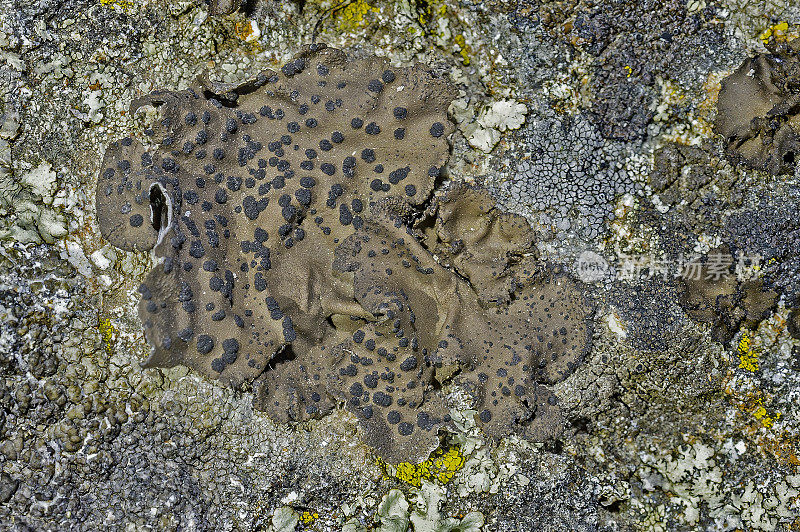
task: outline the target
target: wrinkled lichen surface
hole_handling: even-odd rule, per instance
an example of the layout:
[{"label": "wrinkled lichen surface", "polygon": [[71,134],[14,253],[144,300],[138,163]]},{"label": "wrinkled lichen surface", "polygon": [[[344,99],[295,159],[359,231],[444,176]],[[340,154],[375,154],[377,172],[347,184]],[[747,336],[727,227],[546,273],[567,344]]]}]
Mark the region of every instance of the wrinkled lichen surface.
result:
[{"label": "wrinkled lichen surface", "polygon": [[727,155],[735,162],[739,162],[751,168],[760,169],[775,174],[793,173],[800,144],[800,120],[797,115],[797,102],[800,96],[800,41],[796,39],[789,42],[773,46],[771,52],[759,54],[744,61],[735,72],[723,80],[717,104],[718,112],[714,130],[725,138]]},{"label": "wrinkled lichen surface", "polygon": [[[253,81],[237,86],[208,83],[180,93],[155,92],[133,104],[155,106],[158,114],[141,141],[128,136],[108,147],[97,184],[97,215],[102,235],[117,247],[131,251],[153,250],[158,263],[140,286],[139,312],[152,353],[143,364],[145,368],[183,365],[235,387],[251,382],[255,389],[255,406],[277,421],[302,421],[329,413],[340,401],[359,418],[367,441],[387,462],[421,462],[440,444],[436,429],[451,425],[446,403],[432,387],[447,384],[453,374],[469,394],[487,433],[497,438],[519,432],[539,441],[559,434],[562,422],[554,397],[544,385],[563,380],[579,363],[589,348],[591,309],[577,284],[539,268],[526,254],[533,253],[531,231],[524,218],[499,211],[487,191],[455,183],[424,209],[448,156],[447,135],[453,131],[445,112],[453,97],[452,87],[420,67],[397,69],[376,58],[348,62],[344,52],[314,44],[276,71],[261,72]],[[413,226],[426,224],[422,210],[435,214],[435,234],[415,233]]]},{"label": "wrinkled lichen surface", "polygon": [[[800,37],[800,8],[779,1],[571,2],[207,1],[116,0],[0,2],[0,528],[12,530],[188,529],[223,530],[792,530],[798,527],[800,312],[798,308],[798,187],[792,121],[796,119],[793,39]],[[308,135],[298,99],[265,93],[272,86],[321,80],[311,67],[289,78],[280,69],[300,55],[314,62],[313,41],[341,50],[361,92],[334,109],[313,115],[333,148],[325,151]],[[532,372],[504,365],[519,350],[520,334],[583,305],[590,305],[591,348],[581,357],[557,355]],[[408,441],[378,405],[370,420],[386,419],[391,431],[366,423],[363,408],[387,392],[374,353],[393,344],[415,353],[422,404],[397,411],[416,422]],[[449,87],[436,106],[395,126],[394,107],[420,92],[389,92],[406,74]],[[356,131],[349,123],[353,102],[377,101],[369,82],[379,80],[386,105]],[[380,303],[399,287],[408,298],[400,337],[375,334],[394,330]],[[117,188],[98,209],[94,197],[108,167],[112,185],[156,184],[145,192]],[[270,203],[251,221],[243,209],[268,181]],[[550,408],[516,393],[508,378],[527,378]],[[173,311],[155,318],[141,301],[141,285]],[[296,173],[276,189],[272,156],[290,163]],[[203,147],[196,142],[204,109],[217,118]],[[442,330],[429,326],[435,316],[460,338],[440,348]],[[313,161],[314,188],[299,186],[301,162]],[[371,172],[380,163],[389,191],[371,189]],[[416,424],[420,410],[443,422],[426,431]],[[739,106],[727,105],[736,86],[753,89]],[[214,340],[208,356],[196,351],[200,334]],[[246,350],[254,332],[275,345]],[[262,105],[285,111],[281,120],[260,116]],[[243,333],[234,315],[263,322]],[[408,164],[409,173],[395,185],[388,174]],[[328,193],[338,181],[343,191],[330,210]],[[565,327],[570,347],[584,331]],[[203,258],[191,256],[193,239],[203,244]],[[405,163],[378,162],[394,150]],[[372,164],[360,158],[364,147],[376,152]],[[371,120],[382,129],[377,137],[364,131]],[[440,138],[429,134],[435,121],[443,124]],[[192,323],[183,304],[197,305]],[[189,343],[177,335],[192,324]],[[255,290],[257,271],[268,287]],[[175,227],[186,237],[177,249]],[[130,160],[129,175],[115,164]],[[167,331],[175,347],[162,348]],[[313,245],[322,261],[308,260]],[[217,271],[202,269],[213,257]]]}]

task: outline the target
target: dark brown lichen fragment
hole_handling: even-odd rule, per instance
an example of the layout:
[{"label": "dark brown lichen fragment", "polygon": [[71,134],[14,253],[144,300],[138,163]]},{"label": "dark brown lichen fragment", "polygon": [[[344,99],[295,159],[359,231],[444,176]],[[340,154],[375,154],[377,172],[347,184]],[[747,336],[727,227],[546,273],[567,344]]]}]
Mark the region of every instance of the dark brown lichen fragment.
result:
[{"label": "dark brown lichen fragment", "polygon": [[726,153],[733,162],[742,164],[747,167],[775,174],[793,173],[800,150],[800,58],[800,38],[772,49],[770,53],[762,54],[749,58],[729,76],[723,80],[717,103],[717,117],[714,131],[724,137]]},{"label": "dark brown lichen fragment", "polygon": [[793,310],[789,315],[787,322],[787,328],[791,336],[796,339],[800,339],[800,310]]},{"label": "dark brown lichen fragment", "polygon": [[377,57],[351,61],[340,51],[317,45],[305,49],[278,72],[268,71],[241,85],[218,84],[201,77],[196,87],[180,92],[154,92],[133,105],[157,107],[159,118],[144,131],[144,139],[113,143],[106,156],[97,187],[98,220],[105,238],[128,251],[153,249],[157,262],[140,287],[139,311],[152,352],[144,367],[167,367],[181,364],[233,386],[252,382],[256,407],[282,423],[323,416],[340,403],[359,418],[365,439],[386,461],[419,461],[438,445],[438,431],[450,423],[439,387],[449,382],[466,387],[489,435],[500,437],[514,432],[542,439],[557,433],[561,424],[556,401],[546,385],[564,379],[580,361],[589,345],[591,308],[583,298],[580,287],[565,278],[542,275],[535,266],[531,232],[523,218],[500,212],[486,191],[456,182],[439,199],[430,197],[440,170],[447,162],[452,125],[445,112],[455,94],[451,86],[420,66],[396,69]]},{"label": "dark brown lichen fragment", "polygon": [[684,145],[674,142],[670,142],[657,149],[654,155],[654,163],[653,170],[648,177],[649,184],[665,204],[676,205],[685,199],[692,204],[698,203],[698,198],[702,199],[702,188],[714,179],[713,169],[708,166],[708,154],[699,147]]},{"label": "dark brown lichen fragment", "polygon": [[129,251],[145,251],[153,248],[158,238],[162,220],[162,214],[166,215],[169,208],[159,185],[162,172],[139,142],[129,137],[111,144],[106,152],[96,190],[96,213],[102,236],[117,247]]},{"label": "dark brown lichen fragment", "polygon": [[234,12],[240,8],[242,4],[242,0],[207,0],[211,15],[226,15]]},{"label": "dark brown lichen fragment", "polygon": [[710,250],[706,256],[697,259],[687,264],[682,272],[680,302],[688,314],[697,321],[710,324],[713,339],[722,343],[728,343],[742,324],[752,328],[768,316],[778,300],[778,294],[773,290],[765,287],[762,279],[739,279],[734,272],[736,258],[732,255],[727,245]]}]

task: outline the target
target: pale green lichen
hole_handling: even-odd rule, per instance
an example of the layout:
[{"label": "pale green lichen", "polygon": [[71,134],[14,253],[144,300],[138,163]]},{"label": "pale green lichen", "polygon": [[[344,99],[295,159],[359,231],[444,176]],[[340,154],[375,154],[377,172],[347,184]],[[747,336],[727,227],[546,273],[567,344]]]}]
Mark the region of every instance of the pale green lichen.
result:
[{"label": "pale green lichen", "polygon": [[441,508],[445,501],[445,492],[444,488],[428,481],[423,481],[421,488],[414,490],[414,502],[415,508],[410,517],[415,532],[480,532],[485,522],[483,514],[479,512],[471,512],[461,517],[450,517],[442,515]]},{"label": "pale green lichen", "polygon": [[16,179],[13,173],[6,173],[5,178],[0,174],[0,214],[5,215],[7,222],[4,227],[0,226],[0,239],[8,238],[23,243],[38,243],[43,241],[50,244],[67,235],[67,223],[55,201],[58,189],[57,174],[48,163],[43,161],[37,166],[20,175]]},{"label": "pale green lichen", "polygon": [[300,517],[294,509],[288,506],[284,506],[277,509],[273,514],[271,522],[273,532],[290,532],[294,531],[300,521]]},{"label": "pale green lichen", "polygon": [[[751,480],[740,486],[731,486],[725,476],[722,462],[727,459],[725,449],[719,449],[699,441],[683,447],[674,453],[657,457],[649,454],[642,455],[643,461],[653,467],[660,475],[647,477],[644,485],[646,490],[660,489],[672,496],[674,502],[683,506],[683,520],[689,524],[698,524],[702,516],[702,508],[707,507],[709,516],[717,521],[758,530],[774,530],[779,522],[794,517],[800,488],[800,475],[791,475],[776,483],[761,484]],[[746,448],[741,445],[736,447],[736,455],[743,453]],[[727,454],[734,452],[734,447],[727,449]]]},{"label": "pale green lichen", "polygon": [[463,98],[453,102],[451,106],[451,113],[455,116],[458,126],[472,147],[487,153],[491,151],[500,142],[503,132],[519,129],[524,123],[528,110],[526,105],[511,99],[506,99],[469,106],[467,100]]},{"label": "pale green lichen", "polygon": [[376,532],[405,532],[409,524],[409,505],[401,491],[397,489],[392,489],[384,496],[378,506],[376,514],[380,522],[380,526]]}]

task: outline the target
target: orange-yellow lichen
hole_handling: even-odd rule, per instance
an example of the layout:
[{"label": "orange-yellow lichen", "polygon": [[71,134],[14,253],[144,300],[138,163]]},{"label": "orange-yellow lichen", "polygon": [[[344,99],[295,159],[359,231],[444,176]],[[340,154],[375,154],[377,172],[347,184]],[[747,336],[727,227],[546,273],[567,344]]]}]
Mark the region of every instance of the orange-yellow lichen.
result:
[{"label": "orange-yellow lichen", "polygon": [[758,352],[752,348],[752,339],[746,330],[742,335],[742,336],[737,347],[737,352],[740,362],[738,368],[748,370],[746,371],[754,372],[759,369]]},{"label": "orange-yellow lichen", "polygon": [[728,401],[735,409],[736,417],[735,426],[762,454],[771,455],[781,463],[793,467],[800,466],[800,439],[786,431],[782,423],[783,413],[778,410],[773,397],[768,390],[762,389],[756,371],[763,362],[768,349],[776,349],[779,341],[786,333],[786,310],[779,310],[768,319],[761,322],[756,330],[743,330],[735,351],[739,363],[731,366],[721,384]]},{"label": "orange-yellow lichen", "polygon": [[248,42],[257,42],[261,34],[261,33],[256,22],[251,20],[244,20],[236,23],[234,27],[234,31],[237,37],[243,41]]},{"label": "orange-yellow lichen", "polygon": [[118,330],[112,325],[110,318],[99,317],[97,328],[100,333],[103,347],[107,355],[110,356],[113,354],[113,349],[114,337]]},{"label": "orange-yellow lichen", "polygon": [[452,446],[446,448],[440,447],[426,460],[419,464],[405,462],[394,465],[388,464],[378,458],[378,462],[388,477],[397,479],[416,487],[420,487],[423,480],[436,481],[442,484],[447,484],[464,465],[465,458],[458,447]]},{"label": "orange-yellow lichen", "polygon": [[736,409],[737,416],[740,422],[736,424],[752,443],[763,453],[772,455],[782,463],[794,466],[800,465],[800,440],[775,426],[782,417],[782,413],[770,408],[770,397],[762,390],[747,391],[737,390],[731,386],[733,372],[723,381],[724,391],[730,402]]},{"label": "orange-yellow lichen", "polygon": [[305,525],[309,525],[315,520],[319,518],[319,514],[314,511],[308,511],[306,510],[301,513],[299,517],[300,522]]}]

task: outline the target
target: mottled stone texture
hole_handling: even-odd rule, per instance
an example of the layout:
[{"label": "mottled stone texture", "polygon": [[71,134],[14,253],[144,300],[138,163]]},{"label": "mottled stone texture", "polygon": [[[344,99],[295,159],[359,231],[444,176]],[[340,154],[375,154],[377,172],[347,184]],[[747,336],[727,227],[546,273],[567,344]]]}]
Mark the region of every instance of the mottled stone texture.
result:
[{"label": "mottled stone texture", "polygon": [[[391,518],[427,530],[450,526],[480,511],[486,530],[798,530],[800,395],[800,188],[783,149],[795,114],[791,39],[800,29],[798,3],[774,0],[668,1],[594,0],[248,1],[0,0],[0,530],[266,530],[276,515],[299,522],[297,530],[377,530]],[[321,82],[309,50],[299,73],[294,57],[313,37],[347,51],[349,61],[332,51],[329,79],[355,71],[346,88],[320,87],[321,107],[308,102],[307,83]],[[519,130],[498,122],[493,152],[475,151],[468,141],[486,112],[500,105],[527,112]],[[454,130],[444,107],[412,115],[409,99],[435,79],[455,87]],[[445,440],[425,466],[447,457],[446,475],[405,464],[398,475],[375,459],[407,448],[410,461],[439,439]],[[683,279],[679,268],[693,263],[702,275],[728,252],[727,279]],[[757,90],[739,106],[718,106],[721,81],[726,96],[734,78]],[[608,268],[582,286],[569,278],[581,256]],[[404,101],[370,108],[375,116],[354,130],[350,122],[357,102]],[[137,310],[143,282],[156,309],[145,337]],[[770,155],[782,172],[747,164],[731,150]],[[584,290],[598,306],[586,328],[575,323],[585,310]],[[717,120],[736,122],[734,141],[713,129]],[[780,101],[756,117],[752,103],[778,94]],[[96,185],[112,185],[108,203],[95,208]],[[151,362],[171,367],[139,368],[152,353],[148,338],[160,347]],[[760,75],[744,80],[736,72],[746,60]],[[593,346],[580,361],[578,346],[591,329]],[[390,95],[408,74],[421,85]],[[362,159],[364,140],[376,143],[373,162]],[[386,496],[400,493],[401,512],[386,507]],[[282,119],[260,115],[262,105],[285,111]],[[622,268],[624,259],[644,266],[638,274]],[[409,109],[405,122],[394,116],[394,105]],[[190,254],[194,240],[203,245],[201,259]],[[749,59],[769,55],[762,71]],[[401,435],[400,423],[414,424],[410,436]],[[371,121],[382,129],[376,136],[365,133]],[[489,187],[501,208],[476,183]],[[423,480],[419,489],[401,479]]]}]

